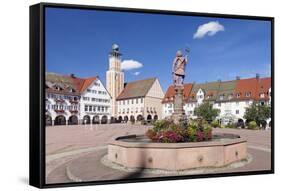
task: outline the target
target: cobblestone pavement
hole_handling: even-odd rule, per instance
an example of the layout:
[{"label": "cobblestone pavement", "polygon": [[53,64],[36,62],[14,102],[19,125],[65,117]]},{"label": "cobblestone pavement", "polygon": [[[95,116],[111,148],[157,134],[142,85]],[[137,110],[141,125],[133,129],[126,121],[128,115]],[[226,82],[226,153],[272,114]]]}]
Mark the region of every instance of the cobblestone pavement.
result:
[{"label": "cobblestone pavement", "polygon": [[[130,173],[113,169],[103,165],[100,161],[103,156],[107,154],[107,145],[110,141],[119,136],[131,134],[142,134],[150,127],[148,126],[121,124],[107,124],[103,125],[92,125],[60,126],[46,127],[46,181],[48,184],[78,181],[86,181],[105,180],[133,178],[151,177],[168,176],[166,175],[158,175],[138,172],[134,173]],[[214,129],[214,133],[231,133],[238,134],[242,137],[246,138],[248,142],[248,151],[251,155],[253,159],[252,162],[242,167],[223,170],[219,172],[235,172],[259,170],[269,170],[271,165],[271,143],[271,135],[270,131],[256,130],[232,129]]]}]

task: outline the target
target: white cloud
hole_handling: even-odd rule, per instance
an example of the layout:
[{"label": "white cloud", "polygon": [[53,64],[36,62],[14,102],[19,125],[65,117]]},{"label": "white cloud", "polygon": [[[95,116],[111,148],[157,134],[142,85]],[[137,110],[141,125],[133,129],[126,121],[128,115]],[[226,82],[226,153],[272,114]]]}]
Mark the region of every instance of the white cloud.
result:
[{"label": "white cloud", "polygon": [[204,24],[199,26],[196,32],[193,36],[194,39],[198,39],[202,38],[206,35],[211,36],[215,35],[216,33],[220,31],[224,31],[225,30],[223,25],[222,25],[217,21],[212,21],[208,23],[206,23]]},{"label": "white cloud", "polygon": [[133,75],[137,76],[141,73],[137,71],[133,73]]},{"label": "white cloud", "polygon": [[137,69],[143,67],[143,64],[137,61],[133,60],[125,60],[123,61],[122,61],[121,65],[121,69],[124,70],[128,70]]}]

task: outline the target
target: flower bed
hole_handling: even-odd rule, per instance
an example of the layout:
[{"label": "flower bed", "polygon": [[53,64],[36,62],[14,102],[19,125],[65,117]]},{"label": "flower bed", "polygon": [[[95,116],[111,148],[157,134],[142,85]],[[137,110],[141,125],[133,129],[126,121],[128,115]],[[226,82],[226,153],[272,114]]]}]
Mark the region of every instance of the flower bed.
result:
[{"label": "flower bed", "polygon": [[212,139],[212,127],[205,121],[200,119],[198,120],[190,120],[187,122],[183,122],[177,125],[171,121],[167,120],[162,120],[158,121],[153,124],[153,128],[148,130],[145,135],[153,141],[153,142],[168,143],[190,142],[194,142],[207,141]]}]

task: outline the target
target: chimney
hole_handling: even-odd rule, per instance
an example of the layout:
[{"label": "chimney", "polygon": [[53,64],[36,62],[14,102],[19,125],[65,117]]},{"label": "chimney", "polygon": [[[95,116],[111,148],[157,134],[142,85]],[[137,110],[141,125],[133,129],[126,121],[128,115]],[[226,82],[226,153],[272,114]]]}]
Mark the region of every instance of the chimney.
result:
[{"label": "chimney", "polygon": [[70,74],[71,79],[72,78],[76,78],[75,74],[71,73],[73,74]]},{"label": "chimney", "polygon": [[240,76],[236,76],[236,80],[240,80]]},{"label": "chimney", "polygon": [[256,74],[256,79],[259,79],[260,77],[260,76],[257,72]]}]

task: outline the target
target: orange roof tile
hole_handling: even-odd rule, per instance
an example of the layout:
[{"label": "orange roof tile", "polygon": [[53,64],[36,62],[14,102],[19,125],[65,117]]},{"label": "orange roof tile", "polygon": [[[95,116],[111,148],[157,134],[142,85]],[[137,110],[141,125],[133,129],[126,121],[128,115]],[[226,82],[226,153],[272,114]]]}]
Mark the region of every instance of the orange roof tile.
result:
[{"label": "orange roof tile", "polygon": [[[175,86],[171,85],[166,92],[166,93],[162,101],[162,103],[167,103],[172,101],[172,99],[175,95],[174,87]],[[193,84],[189,83],[190,84],[184,84],[184,100],[187,100],[191,91]]]}]

